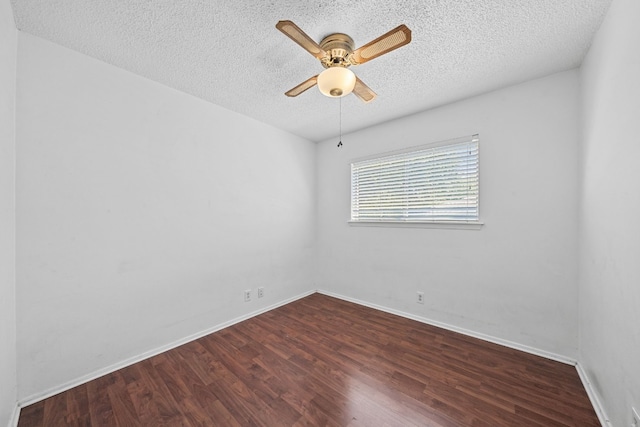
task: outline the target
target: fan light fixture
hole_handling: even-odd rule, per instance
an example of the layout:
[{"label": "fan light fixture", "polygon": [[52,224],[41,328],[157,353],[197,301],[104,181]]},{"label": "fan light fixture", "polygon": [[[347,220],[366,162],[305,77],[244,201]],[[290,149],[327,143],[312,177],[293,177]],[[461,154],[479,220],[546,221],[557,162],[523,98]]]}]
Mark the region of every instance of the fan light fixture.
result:
[{"label": "fan light fixture", "polygon": [[276,28],[317,59],[326,70],[319,74],[314,76],[299,84],[285,93],[286,96],[295,97],[317,84],[322,94],[329,97],[340,98],[351,93],[366,103],[371,102],[377,95],[351,71],[347,67],[363,64],[382,55],[386,54],[407,44],[411,41],[411,30],[403,24],[388,32],[359,48],[354,50],[354,40],[345,33],[332,33],[322,39],[319,45],[293,22],[288,20],[283,20],[276,23]]},{"label": "fan light fixture", "polygon": [[352,92],[356,83],[356,76],[352,71],[344,67],[337,66],[328,68],[318,75],[317,82],[320,92],[326,96],[336,98],[346,96]]}]

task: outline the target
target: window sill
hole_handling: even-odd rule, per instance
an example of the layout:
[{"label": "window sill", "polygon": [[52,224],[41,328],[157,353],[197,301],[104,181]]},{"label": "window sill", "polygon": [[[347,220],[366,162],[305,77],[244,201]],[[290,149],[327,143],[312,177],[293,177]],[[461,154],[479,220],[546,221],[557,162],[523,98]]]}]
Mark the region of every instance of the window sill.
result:
[{"label": "window sill", "polygon": [[460,222],[446,221],[425,221],[421,222],[415,221],[411,222],[391,221],[348,221],[349,226],[368,227],[388,227],[411,228],[425,228],[448,229],[473,230],[480,230],[484,223],[479,221]]}]

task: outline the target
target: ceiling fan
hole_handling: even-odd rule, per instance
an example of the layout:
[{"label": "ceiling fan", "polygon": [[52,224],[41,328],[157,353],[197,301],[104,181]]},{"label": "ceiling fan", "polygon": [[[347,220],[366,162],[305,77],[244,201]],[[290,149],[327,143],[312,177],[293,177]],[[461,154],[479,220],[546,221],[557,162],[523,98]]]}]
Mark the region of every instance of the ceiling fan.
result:
[{"label": "ceiling fan", "polygon": [[330,97],[342,97],[352,92],[364,102],[371,102],[377,95],[353,73],[348,67],[362,64],[405,45],[411,41],[411,30],[403,24],[359,48],[354,50],[354,41],[350,36],[340,33],[329,34],[318,44],[290,20],[285,20],[277,22],[276,27],[282,32],[320,61],[325,70],[321,73],[296,86],[284,94],[290,97],[295,97],[317,84],[323,94]]}]

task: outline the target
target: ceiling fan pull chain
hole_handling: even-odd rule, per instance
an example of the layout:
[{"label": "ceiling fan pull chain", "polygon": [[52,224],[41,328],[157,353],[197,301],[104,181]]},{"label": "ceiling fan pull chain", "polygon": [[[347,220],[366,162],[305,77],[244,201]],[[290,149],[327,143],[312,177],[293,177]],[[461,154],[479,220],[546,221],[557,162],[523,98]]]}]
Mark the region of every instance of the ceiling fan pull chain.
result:
[{"label": "ceiling fan pull chain", "polygon": [[337,146],[338,148],[342,146],[343,144],[341,140],[342,138],[342,97],[340,97],[339,100],[339,142]]}]

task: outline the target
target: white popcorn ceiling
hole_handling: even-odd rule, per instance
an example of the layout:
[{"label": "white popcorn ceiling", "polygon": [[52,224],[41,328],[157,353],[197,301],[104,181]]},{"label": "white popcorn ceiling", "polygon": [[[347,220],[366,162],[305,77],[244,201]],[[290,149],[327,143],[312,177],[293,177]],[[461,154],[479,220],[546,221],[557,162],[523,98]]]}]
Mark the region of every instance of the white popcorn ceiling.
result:
[{"label": "white popcorn ceiling", "polygon": [[284,92],[323,70],[318,61],[275,28],[277,20],[292,20],[316,41],[333,32],[350,34],[357,48],[404,22],[412,31],[412,43],[374,60],[351,69],[378,94],[377,99],[367,105],[351,94],[342,100],[342,127],[344,133],[506,86],[579,66],[612,0],[369,0],[314,0],[228,1],[208,0],[12,0],[17,29],[54,42],[116,66],[314,141],[337,137],[339,126],[339,100],[323,97],[315,87],[295,98],[285,97]]}]

